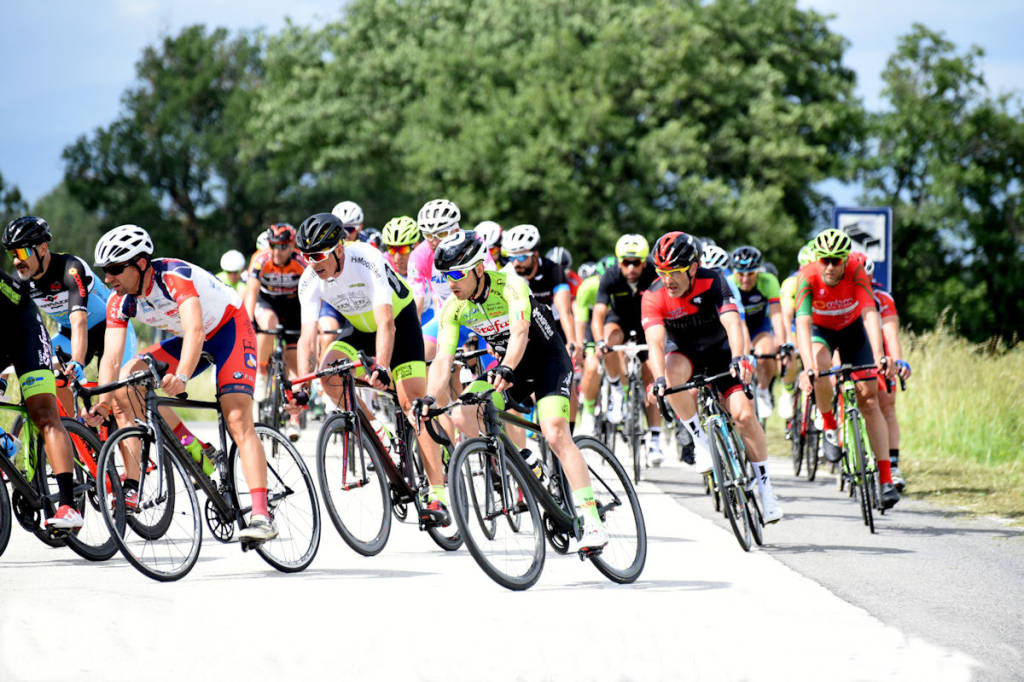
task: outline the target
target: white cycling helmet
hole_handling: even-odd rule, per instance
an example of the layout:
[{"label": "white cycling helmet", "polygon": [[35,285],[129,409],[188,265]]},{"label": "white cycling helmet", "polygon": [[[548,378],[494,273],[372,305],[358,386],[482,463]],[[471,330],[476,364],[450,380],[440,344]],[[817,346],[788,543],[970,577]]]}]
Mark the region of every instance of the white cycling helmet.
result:
[{"label": "white cycling helmet", "polygon": [[245,268],[246,264],[244,255],[237,250],[232,249],[224,253],[220,260],[220,266],[223,271],[228,272],[240,272]]},{"label": "white cycling helmet", "polygon": [[352,201],[342,201],[336,205],[332,210],[332,214],[338,218],[342,223],[344,227],[356,227],[361,226],[364,222],[364,215],[360,206]]},{"label": "white cycling helmet", "polygon": [[417,215],[417,225],[425,236],[460,228],[461,212],[454,202],[443,198],[429,201],[422,206]]},{"label": "white cycling helmet", "polygon": [[539,243],[540,239],[540,233],[536,226],[529,224],[521,224],[514,227],[504,233],[502,237],[502,246],[503,250],[511,254],[527,251],[531,251],[535,249]]},{"label": "white cycling helmet", "polygon": [[869,277],[873,277],[873,275],[875,268],[875,264],[873,260],[869,258],[864,253],[864,260],[863,267],[865,272]]},{"label": "white cycling helmet", "polygon": [[707,268],[715,270],[720,270],[730,266],[730,254],[721,247],[712,244],[704,247],[701,259],[701,266]]},{"label": "white cycling helmet", "polygon": [[474,231],[483,241],[488,248],[492,248],[500,245],[502,236],[502,229],[500,225],[493,221],[487,220],[481,222],[475,226]]},{"label": "white cycling helmet", "polygon": [[263,250],[268,249],[270,245],[268,232],[264,231],[261,231],[257,238],[256,242],[256,246],[257,250]]},{"label": "white cycling helmet", "polygon": [[152,257],[154,249],[153,242],[146,230],[136,225],[126,224],[114,228],[103,235],[97,243],[95,250],[95,265],[101,268],[114,263],[121,263],[129,261],[141,255]]}]

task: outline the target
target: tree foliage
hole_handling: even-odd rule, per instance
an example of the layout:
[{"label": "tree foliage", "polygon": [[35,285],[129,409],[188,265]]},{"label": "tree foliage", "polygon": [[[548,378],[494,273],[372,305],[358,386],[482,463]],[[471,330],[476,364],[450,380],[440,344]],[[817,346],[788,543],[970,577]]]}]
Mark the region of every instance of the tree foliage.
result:
[{"label": "tree foliage", "polygon": [[0,229],[6,226],[9,221],[26,214],[28,210],[28,206],[24,200],[18,187],[14,185],[10,185],[5,182],[2,172],[0,175]]}]

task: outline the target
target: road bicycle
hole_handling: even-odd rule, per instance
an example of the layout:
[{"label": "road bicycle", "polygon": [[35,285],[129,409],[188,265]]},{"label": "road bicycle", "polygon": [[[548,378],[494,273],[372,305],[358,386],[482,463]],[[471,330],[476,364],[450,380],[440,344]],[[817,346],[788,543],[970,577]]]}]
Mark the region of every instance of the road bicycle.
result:
[{"label": "road bicycle", "polygon": [[[0,402],[0,411],[14,417],[10,435],[22,441],[22,446],[12,459],[0,454],[0,501],[0,556],[5,551],[11,534],[13,516],[23,528],[51,547],[67,546],[82,557],[91,561],[108,560],[117,550],[108,528],[100,520],[95,478],[95,460],[101,446],[97,436],[84,425],[69,417],[61,417],[61,422],[69,436],[73,455],[74,507],[83,515],[84,527],[73,532],[45,527],[45,520],[54,516],[58,503],[56,481],[47,461],[42,435],[31,420],[23,403]],[[116,490],[121,490],[116,476],[107,475],[106,484]],[[0,396],[6,392],[8,382],[0,377]],[[122,517],[117,523],[123,529],[124,521]],[[8,494],[7,483],[12,487]]]},{"label": "road bicycle", "polygon": [[390,442],[386,445],[377,437],[370,418],[358,399],[354,371],[362,367],[373,367],[373,359],[360,353],[358,360],[341,359],[316,372],[296,378],[286,384],[286,395],[292,395],[292,388],[319,378],[338,376],[342,383],[341,399],[337,411],[325,417],[317,439],[316,468],[324,503],[332,522],[344,541],[355,551],[365,556],[375,555],[384,548],[390,535],[392,515],[404,521],[410,503],[415,507],[421,530],[425,530],[437,545],[448,551],[455,551],[463,544],[454,523],[444,527],[430,521],[430,515],[422,513],[429,484],[423,470],[415,433],[403,414],[394,391],[374,391],[392,404],[394,429],[386,437]]},{"label": "road bicycle", "polygon": [[789,421],[788,438],[791,443],[794,476],[800,476],[802,467],[807,481],[815,481],[821,451],[821,430],[818,425],[818,412],[813,390],[805,393],[795,387],[793,396],[794,406],[794,417]]},{"label": "road bicycle", "polygon": [[[569,481],[555,456],[542,464],[539,478],[501,427],[507,422],[533,433],[542,441],[539,426],[494,405],[494,388],[479,391],[467,391],[447,407],[429,409],[428,416],[435,417],[463,405],[477,407],[485,435],[463,441],[452,453],[448,485],[452,511],[469,551],[483,571],[497,583],[511,590],[526,590],[537,582],[544,567],[545,539],[557,553],[567,554],[572,540],[582,536],[582,520],[576,515]],[[628,473],[608,448],[595,437],[580,436],[573,439],[581,451],[590,474],[598,511],[609,533],[609,542],[602,550],[578,552],[581,560],[589,559],[600,572],[616,583],[631,583],[638,578],[646,562],[647,538],[643,514]],[[440,443],[451,446],[447,435],[429,420],[424,422],[431,436]],[[526,413],[529,407],[516,404],[505,398],[511,408]]]},{"label": "road bicycle", "polygon": [[[730,525],[737,540],[744,551],[749,551],[752,543],[763,544],[763,516],[753,488],[756,481],[752,463],[748,460],[745,447],[728,412],[722,406],[713,382],[731,377],[731,372],[727,371],[713,376],[695,375],[686,383],[666,388],[658,398],[663,417],[671,418],[672,412],[665,399],[667,395],[697,389],[697,413],[701,424],[710,441],[712,458],[712,471],[705,474],[705,484],[714,497],[716,512],[721,508]],[[752,390],[744,384],[744,392],[751,398]]]},{"label": "road bicycle", "polygon": [[[284,395],[288,374],[285,358],[289,338],[294,338],[301,333],[297,330],[289,330],[279,326],[271,330],[255,328],[256,334],[266,334],[275,336],[274,348],[268,360],[267,373],[267,391],[265,396],[254,396],[258,401],[259,422],[283,430],[291,418],[285,408],[287,402]],[[300,428],[306,428],[306,410],[300,414]],[[299,440],[297,432],[291,440]]]},{"label": "road bicycle", "polygon": [[646,466],[647,442],[646,414],[644,408],[645,393],[642,377],[642,362],[638,356],[648,350],[648,344],[636,344],[636,331],[631,331],[629,339],[626,343],[608,347],[610,352],[623,352],[627,356],[626,387],[626,397],[621,428],[624,440],[631,451],[634,483],[639,483],[642,469]]},{"label": "road bicycle", "polygon": [[[205,401],[160,396],[155,392],[168,366],[144,355],[148,366],[120,380],[90,390],[94,395],[129,386],[136,397],[143,391],[145,421],[116,430],[102,446],[98,467],[104,471],[116,471],[120,480],[126,456],[136,458],[140,467],[137,508],[127,508],[121,487],[97,486],[97,495],[104,520],[121,554],[144,575],[159,581],[176,581],[189,573],[197,561],[202,543],[204,518],[213,537],[224,544],[234,539],[236,529],[246,528],[252,510],[250,496],[237,446],[229,440],[219,400]],[[281,572],[303,571],[317,554],[320,538],[320,513],[312,478],[303,460],[290,441],[276,429],[263,423],[254,425],[266,455],[268,508],[279,537],[264,543],[240,542],[243,551],[253,549],[269,564]],[[177,439],[159,412],[159,407],[208,409],[216,412],[220,450],[216,463],[217,481],[208,476]],[[201,508],[196,490],[205,494],[206,502]]]}]

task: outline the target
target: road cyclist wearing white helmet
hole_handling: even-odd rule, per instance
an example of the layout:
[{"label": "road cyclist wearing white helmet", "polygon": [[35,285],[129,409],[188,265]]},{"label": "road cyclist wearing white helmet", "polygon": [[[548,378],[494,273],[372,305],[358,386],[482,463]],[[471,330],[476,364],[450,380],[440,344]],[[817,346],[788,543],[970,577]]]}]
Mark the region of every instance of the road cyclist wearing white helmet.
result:
[{"label": "road cyclist wearing white helmet", "polygon": [[473,229],[477,236],[484,242],[489,254],[498,267],[505,266],[506,260],[502,253],[502,241],[503,231],[501,226],[497,222],[490,220],[486,220],[477,224]]},{"label": "road cyclist wearing white helmet", "polygon": [[[154,257],[154,245],[146,229],[127,223],[104,233],[95,247],[95,264],[104,271],[106,284],[115,292],[108,301],[105,349],[100,364],[99,383],[107,383],[122,378],[147,366],[141,355],[121,366],[125,333],[132,319],[168,332],[172,336],[143,350],[143,354],[169,365],[160,388],[170,396],[185,393],[190,379],[207,368],[211,357],[216,368],[217,391],[227,429],[239,451],[244,475],[251,495],[252,509],[248,526],[239,532],[239,540],[255,543],[270,541],[277,536],[267,505],[267,465],[264,449],[254,427],[252,407],[256,365],[256,336],[238,294],[204,269],[180,259]],[[132,425],[143,416],[132,391],[126,388],[103,396],[90,410],[86,421],[95,426],[112,411],[120,427]],[[139,458],[126,451],[124,495],[127,508],[138,504]],[[167,420],[177,438],[188,436],[187,428],[176,418]]]},{"label": "road cyclist wearing white helmet", "polygon": [[218,279],[242,295],[246,288],[245,273],[247,263],[243,254],[234,248],[225,252],[220,259],[220,271],[215,275]]}]

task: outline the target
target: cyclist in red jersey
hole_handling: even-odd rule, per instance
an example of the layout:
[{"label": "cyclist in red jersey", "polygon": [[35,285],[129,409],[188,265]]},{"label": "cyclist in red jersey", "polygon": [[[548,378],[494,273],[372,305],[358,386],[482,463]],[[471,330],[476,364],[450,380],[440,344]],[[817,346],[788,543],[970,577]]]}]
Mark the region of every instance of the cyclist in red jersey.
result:
[{"label": "cyclist in red jersey", "polygon": [[[238,448],[245,478],[250,487],[252,510],[249,525],[238,534],[241,541],[265,542],[277,536],[267,507],[267,467],[265,453],[253,424],[252,397],[256,366],[254,330],[236,292],[207,271],[183,260],[153,257],[153,242],[146,231],[135,225],[122,225],[104,234],[96,245],[95,264],[105,272],[105,282],[114,292],[108,300],[104,352],[99,365],[99,383],[114,381],[120,368],[122,377],[147,366],[141,356],[121,365],[124,337],[131,318],[171,333],[171,337],[142,351],[170,366],[162,380],[161,389],[169,395],[185,393],[187,381],[210,365],[204,354],[212,357],[217,369],[216,382],[227,429]],[[119,426],[132,425],[142,414],[127,388],[103,396],[90,410],[86,421],[94,425],[109,415],[112,409]],[[125,498],[137,490],[140,467],[137,454],[125,456]]]},{"label": "cyclist in red jersey", "polygon": [[[826,459],[835,463],[843,457],[838,441],[836,417],[832,411],[833,387],[829,378],[815,378],[817,373],[830,369],[833,351],[838,351],[841,362],[856,365],[873,364],[891,378],[894,368],[884,350],[879,313],[872,292],[870,280],[863,267],[865,256],[859,253],[851,254],[852,242],[848,234],[831,228],[815,237],[815,251],[819,259],[801,268],[798,277],[796,300],[796,322],[798,347],[805,371],[800,378],[801,391],[814,390],[817,406],[823,417],[825,441],[824,448]],[[855,377],[858,403],[878,465],[883,507],[890,508],[900,500],[892,480],[887,427],[879,406],[876,370]]]}]

